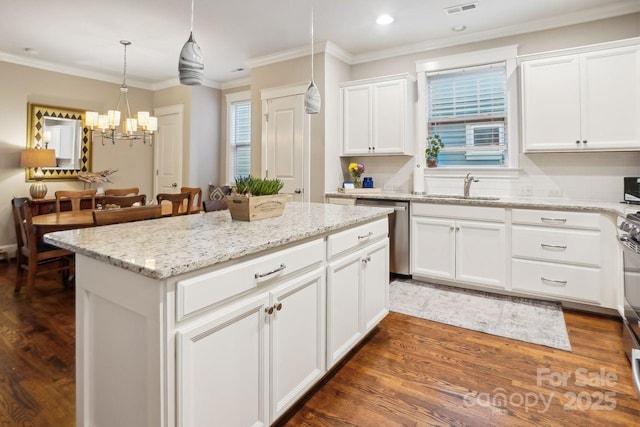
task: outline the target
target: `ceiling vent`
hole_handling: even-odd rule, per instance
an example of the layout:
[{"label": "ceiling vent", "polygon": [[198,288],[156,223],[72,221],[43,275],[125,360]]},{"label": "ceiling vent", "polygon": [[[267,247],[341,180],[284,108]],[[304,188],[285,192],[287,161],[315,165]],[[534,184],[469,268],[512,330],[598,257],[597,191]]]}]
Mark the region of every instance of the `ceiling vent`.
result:
[{"label": "ceiling vent", "polygon": [[473,10],[477,8],[477,2],[472,2],[474,3],[470,3],[459,5],[454,6],[446,8],[443,10],[446,15],[449,15],[468,11]]}]

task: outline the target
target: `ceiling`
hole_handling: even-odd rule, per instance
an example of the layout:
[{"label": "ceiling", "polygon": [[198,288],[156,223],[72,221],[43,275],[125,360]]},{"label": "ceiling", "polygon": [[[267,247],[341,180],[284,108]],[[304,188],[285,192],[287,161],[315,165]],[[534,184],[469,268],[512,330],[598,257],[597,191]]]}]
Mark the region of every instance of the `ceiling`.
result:
[{"label": "ceiling", "polygon": [[[67,0],[55,2],[40,0],[0,0],[0,60],[34,66],[116,82],[121,80],[123,61],[122,38],[133,42],[127,51],[128,83],[133,86],[153,88],[177,84],[177,65],[179,52],[189,34],[191,5],[190,0],[113,0],[107,1]],[[447,16],[443,8],[475,2],[462,0],[315,0],[315,41],[330,41],[350,53],[350,62],[355,63],[443,46],[589,21],[640,11],[640,0],[475,0],[477,9]],[[205,63],[205,77],[209,85],[218,86],[223,82],[247,77],[250,70],[232,71],[246,66],[245,61],[284,51],[309,48],[311,0],[235,0],[213,1],[195,0],[194,36],[201,47]],[[376,17],[383,12],[392,15],[396,20],[388,26],[376,25]],[[453,32],[452,26],[466,25],[464,32]]]}]

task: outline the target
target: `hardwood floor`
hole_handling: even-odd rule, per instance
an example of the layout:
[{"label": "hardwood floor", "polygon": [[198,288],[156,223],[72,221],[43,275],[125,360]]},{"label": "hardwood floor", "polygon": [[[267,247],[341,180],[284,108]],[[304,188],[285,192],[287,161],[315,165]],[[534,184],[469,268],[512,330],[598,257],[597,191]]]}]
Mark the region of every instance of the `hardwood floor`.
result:
[{"label": "hardwood floor", "polygon": [[[568,352],[448,326],[394,313],[390,314],[365,344],[361,346],[279,424],[289,426],[349,426],[502,425],[623,426],[640,425],[640,405],[631,381],[631,369],[622,351],[621,326],[617,319],[568,311],[565,316],[573,352]],[[0,426],[75,426],[74,345],[74,291],[66,289],[53,278],[38,278],[32,302],[13,295],[15,265],[0,261]]]}]

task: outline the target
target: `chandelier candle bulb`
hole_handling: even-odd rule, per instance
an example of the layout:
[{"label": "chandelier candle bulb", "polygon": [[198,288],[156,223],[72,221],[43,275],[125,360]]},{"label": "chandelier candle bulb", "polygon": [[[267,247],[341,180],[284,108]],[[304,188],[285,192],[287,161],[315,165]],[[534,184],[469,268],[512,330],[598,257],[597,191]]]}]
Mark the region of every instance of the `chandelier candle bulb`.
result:
[{"label": "chandelier candle bulb", "polygon": [[149,112],[143,111],[141,111],[137,113],[137,119],[139,126],[143,129],[145,129],[148,125],[149,119],[150,117]]},{"label": "chandelier candle bulb", "polygon": [[98,112],[91,111],[87,111],[85,114],[85,124],[88,128],[92,129],[98,125],[98,120],[99,116]]},{"label": "chandelier candle bulb", "polygon": [[108,129],[108,116],[106,115],[98,115],[97,124],[97,128],[104,132]]},{"label": "chandelier candle bulb", "polygon": [[137,131],[137,120],[132,118],[127,118],[126,121],[125,127],[125,131],[130,134]]},{"label": "chandelier candle bulb", "polygon": [[152,133],[158,130],[157,117],[149,117],[148,122],[146,126],[148,131]]},{"label": "chandelier candle bulb", "polygon": [[120,124],[120,111],[112,110],[108,110],[107,114],[109,127],[113,129],[117,128]]}]

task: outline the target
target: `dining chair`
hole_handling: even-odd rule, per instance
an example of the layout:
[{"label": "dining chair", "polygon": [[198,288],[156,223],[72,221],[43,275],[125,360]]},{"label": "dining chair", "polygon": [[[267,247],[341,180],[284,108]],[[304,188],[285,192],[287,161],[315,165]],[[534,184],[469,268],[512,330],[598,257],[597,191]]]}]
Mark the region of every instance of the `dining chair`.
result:
[{"label": "dining chair", "polygon": [[151,219],[160,218],[162,214],[162,209],[160,205],[149,205],[151,206],[127,207],[116,209],[97,210],[93,211],[94,224],[98,226],[103,225],[138,221]]},{"label": "dining chair", "polygon": [[47,271],[57,271],[62,272],[63,285],[68,286],[73,275],[75,255],[70,251],[38,241],[32,221],[32,211],[28,198],[12,198],[12,207],[16,232],[17,248],[16,256],[17,272],[14,293],[19,294],[22,287],[23,277],[23,270],[27,270],[27,298],[32,296],[35,285],[35,278],[37,274]]},{"label": "dining chair", "polygon": [[163,201],[169,201],[172,205],[172,211],[171,216],[184,215],[189,213],[187,207],[191,206],[192,197],[191,193],[160,193],[156,195],[158,205],[161,205]]},{"label": "dining chair", "polygon": [[202,189],[198,187],[181,187],[180,192],[183,193],[189,193],[193,196],[189,205],[189,213],[196,213],[200,211],[201,202],[202,196]]},{"label": "dining chair", "polygon": [[224,200],[211,200],[203,201],[203,208],[204,212],[211,212],[216,211],[227,210],[228,208],[227,201],[223,199]]},{"label": "dining chair", "polygon": [[105,189],[104,194],[106,196],[117,196],[138,195],[139,193],[139,188],[137,187],[134,187],[130,188],[111,188]]},{"label": "dining chair", "polygon": [[109,205],[114,205],[120,208],[131,207],[136,203],[138,203],[138,206],[146,206],[146,194],[137,194],[139,195],[117,196],[104,196],[99,199],[101,205],[103,209]]},{"label": "dining chair", "polygon": [[81,209],[81,200],[86,197],[90,197],[91,203],[91,209],[95,209],[95,201],[96,189],[87,189],[89,190],[67,191],[56,191],[55,194],[56,201],[55,206],[56,212],[61,212],[60,205],[61,200],[70,200],[71,202],[72,211],[76,211]]}]

